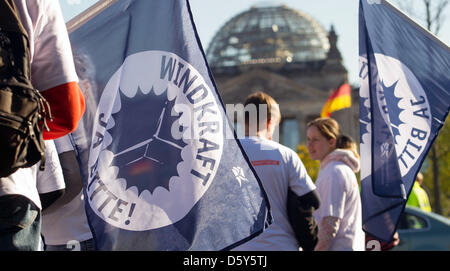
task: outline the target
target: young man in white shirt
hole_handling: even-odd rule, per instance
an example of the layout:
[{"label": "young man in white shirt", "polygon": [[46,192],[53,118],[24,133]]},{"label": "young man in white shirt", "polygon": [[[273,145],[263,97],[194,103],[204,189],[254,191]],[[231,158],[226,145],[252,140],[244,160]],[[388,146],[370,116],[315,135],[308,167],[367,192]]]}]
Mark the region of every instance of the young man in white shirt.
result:
[{"label": "young man in white shirt", "polygon": [[[287,205],[288,189],[292,190],[304,202],[306,207],[313,207],[317,209],[319,205],[319,199],[315,191],[316,188],[309,177],[303,164],[297,154],[292,150],[272,140],[273,135],[276,127],[280,122],[281,116],[278,106],[273,98],[266,94],[261,92],[257,92],[249,96],[245,103],[246,110],[250,109],[250,114],[246,118],[246,137],[241,140],[241,144],[254,167],[268,197],[273,218],[273,222],[262,234],[238,247],[234,250],[290,250],[299,251],[299,246],[288,217]],[[267,114],[263,114],[266,109]],[[252,119],[252,115],[257,117]]]},{"label": "young man in white shirt", "polygon": [[59,155],[61,165],[65,182],[67,187],[65,195],[59,199],[52,205],[48,209],[43,212],[42,223],[42,233],[44,237],[46,246],[45,251],[67,251],[71,250],[90,251],[95,250],[95,247],[92,234],[86,217],[84,195],[82,189],[82,178],[75,151],[70,138],[71,134],[55,140],[56,149]]},{"label": "young man in white shirt", "polygon": [[[37,172],[36,180],[36,184],[39,196],[41,202],[42,212],[50,206],[63,195],[65,194],[65,184],[63,174],[58,155],[56,149],[55,144],[53,140],[46,140],[45,143],[45,155],[46,159],[45,168],[43,171],[39,170]],[[41,239],[40,250],[44,250],[44,243]]]},{"label": "young man in white shirt", "polygon": [[[22,24],[28,36],[30,48],[31,74],[31,79],[34,87],[40,91],[49,104],[54,118],[53,122],[47,121],[50,131],[44,131],[44,140],[55,139],[65,135],[75,130],[85,108],[83,95],[77,83],[78,79],[75,71],[69,39],[58,1],[50,0],[8,0],[1,2],[2,12],[8,9],[17,10]],[[29,168],[22,168],[7,177],[0,178],[0,250],[39,250],[41,223],[40,217],[41,209],[41,203],[36,185],[36,165]]]}]

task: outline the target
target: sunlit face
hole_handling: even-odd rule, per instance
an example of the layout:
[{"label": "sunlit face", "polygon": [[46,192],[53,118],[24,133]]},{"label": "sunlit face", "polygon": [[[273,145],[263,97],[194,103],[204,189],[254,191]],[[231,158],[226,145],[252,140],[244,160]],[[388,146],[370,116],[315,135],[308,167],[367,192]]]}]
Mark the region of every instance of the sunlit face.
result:
[{"label": "sunlit face", "polygon": [[310,126],[307,130],[307,146],[311,159],[316,160],[322,161],[326,156],[328,154],[335,149],[336,143],[336,139],[328,139],[320,133],[319,129],[315,126]]}]

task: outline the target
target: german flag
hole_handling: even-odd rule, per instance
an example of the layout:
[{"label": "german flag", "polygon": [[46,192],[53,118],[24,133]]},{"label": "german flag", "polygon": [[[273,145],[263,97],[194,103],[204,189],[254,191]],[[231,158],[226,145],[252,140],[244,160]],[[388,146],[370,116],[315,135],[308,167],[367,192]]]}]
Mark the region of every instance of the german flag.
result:
[{"label": "german flag", "polygon": [[321,117],[330,117],[331,113],[335,111],[342,110],[340,109],[351,107],[351,89],[350,84],[346,83],[341,85],[338,89],[334,90],[333,92],[328,99],[321,112]]}]

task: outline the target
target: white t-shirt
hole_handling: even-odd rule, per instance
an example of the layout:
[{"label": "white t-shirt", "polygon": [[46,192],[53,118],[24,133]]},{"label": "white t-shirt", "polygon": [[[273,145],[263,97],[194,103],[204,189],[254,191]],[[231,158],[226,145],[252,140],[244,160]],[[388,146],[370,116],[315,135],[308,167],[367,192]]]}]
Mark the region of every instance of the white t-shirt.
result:
[{"label": "white t-shirt", "polygon": [[[57,151],[53,140],[46,140],[45,143],[46,150],[45,148],[46,158],[45,169],[42,171],[36,169],[36,183],[37,189],[39,194],[48,193],[53,191],[60,190],[65,188],[65,184],[61,167]],[[41,237],[40,239],[39,251],[44,251],[44,244]],[[39,167],[40,163],[39,161],[36,167]]]},{"label": "white t-shirt", "polygon": [[34,87],[41,91],[45,90],[70,82],[78,82],[78,78],[75,69],[70,42],[61,9],[58,1],[52,0],[14,0],[20,14],[21,21],[29,36],[31,56],[31,64],[32,82]]},{"label": "white t-shirt", "polygon": [[[73,62],[72,53],[63,17],[59,5],[59,1],[53,0],[13,0],[19,12],[22,24],[27,32],[30,40],[32,84],[39,90],[46,90],[68,82],[77,82],[78,80]],[[36,185],[36,174],[37,168],[34,166],[29,168],[20,169],[14,173],[7,177],[1,178],[0,183],[0,196],[11,194],[17,194],[25,196],[31,200],[37,206],[41,209],[41,205]]]},{"label": "white t-shirt", "polygon": [[[73,200],[50,213],[44,213],[42,220],[42,233],[45,239],[46,245],[66,245],[68,241],[75,240],[81,242],[92,238],[92,234],[90,230],[85,212],[84,197],[82,190]],[[74,149],[70,141],[69,136],[65,136],[55,140],[56,150],[60,153],[71,151]]]},{"label": "white t-shirt", "polygon": [[[44,171],[36,170],[36,177],[37,181],[36,184],[39,195],[40,194],[48,193],[53,191],[60,190],[65,188],[65,184],[61,166],[55,144],[53,140],[46,140],[45,143],[45,152],[46,156],[45,167]],[[40,164],[40,161],[37,165],[37,168]]]},{"label": "white t-shirt", "polygon": [[234,250],[269,250],[273,251],[288,250],[294,250],[298,251],[298,245],[293,231],[288,219],[287,208],[287,195],[289,186],[299,197],[312,191],[316,188],[306,171],[305,167],[296,153],[292,150],[276,142],[258,137],[248,137],[241,140],[242,145],[257,173],[261,181],[269,200],[272,215],[273,219],[273,223],[260,235],[238,247]]},{"label": "white t-shirt", "polygon": [[362,215],[360,194],[356,177],[354,173],[350,167],[341,161],[331,161],[323,168],[321,168],[316,182],[317,190],[321,199],[321,205],[314,213],[314,217],[319,224],[323,217],[329,216],[336,217],[341,219],[338,231],[329,250],[337,251],[352,250],[364,251],[365,237],[362,228]]},{"label": "white t-shirt", "polygon": [[18,194],[26,196],[34,202],[38,208],[41,208],[41,204],[39,196],[39,193],[46,193],[57,190],[64,189],[65,187],[65,183],[63,178],[62,171],[59,160],[53,140],[45,141],[45,148],[46,158],[44,171],[39,171],[40,162],[29,168],[20,169],[13,174],[0,180],[0,195],[13,194]]}]

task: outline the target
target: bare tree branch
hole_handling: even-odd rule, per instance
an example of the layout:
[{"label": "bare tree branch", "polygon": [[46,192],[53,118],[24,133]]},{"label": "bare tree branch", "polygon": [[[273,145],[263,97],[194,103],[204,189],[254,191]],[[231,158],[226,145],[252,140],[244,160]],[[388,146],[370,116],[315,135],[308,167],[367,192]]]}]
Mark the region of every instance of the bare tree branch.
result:
[{"label": "bare tree branch", "polygon": [[437,5],[435,9],[435,13],[432,19],[432,25],[433,23],[435,27],[433,32],[437,35],[439,32],[445,20],[445,16],[443,16],[443,12],[448,4],[449,2],[449,0],[441,0]]},{"label": "bare tree branch", "polygon": [[431,6],[431,0],[423,0],[423,2],[425,6],[426,18],[425,17],[426,23],[426,25],[427,29],[431,31],[432,23]]},{"label": "bare tree branch", "polygon": [[425,28],[437,35],[441,29],[445,21],[445,9],[448,5],[450,1],[448,0],[422,0],[422,8],[418,8],[417,0],[416,1],[410,0],[395,0],[394,2],[396,3],[400,10],[404,11],[412,17],[417,19],[423,24]]}]

